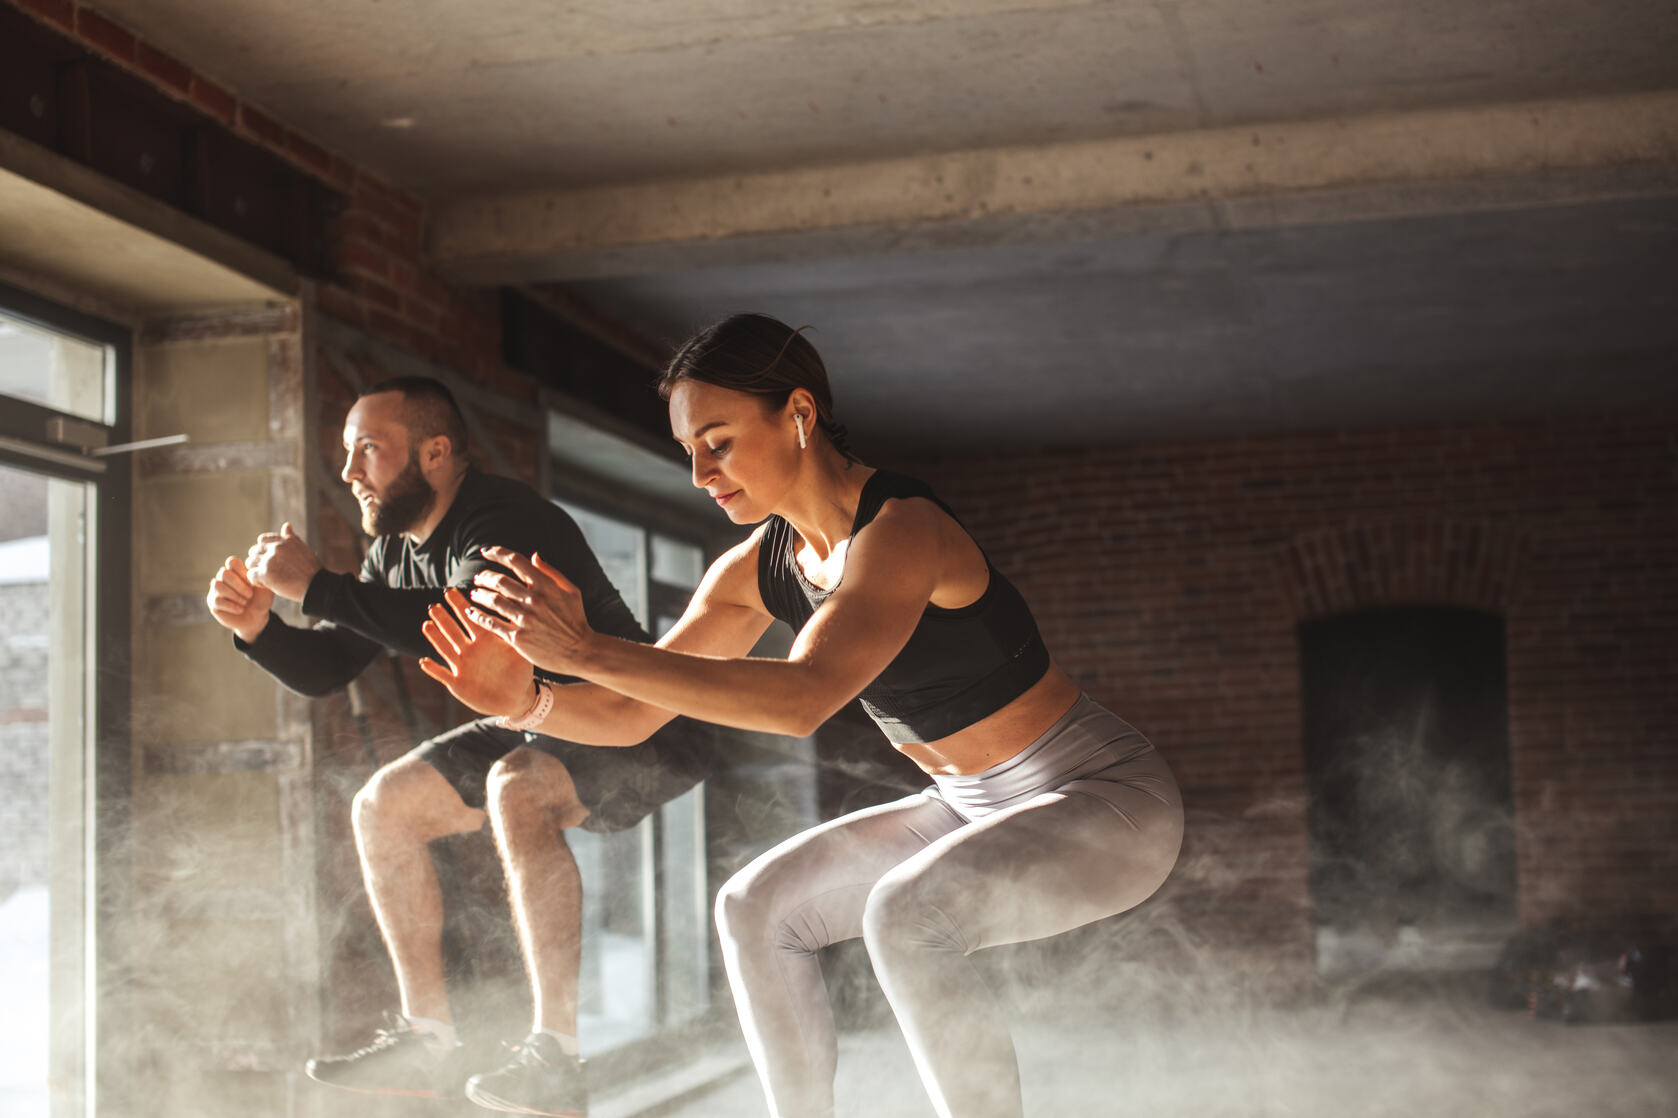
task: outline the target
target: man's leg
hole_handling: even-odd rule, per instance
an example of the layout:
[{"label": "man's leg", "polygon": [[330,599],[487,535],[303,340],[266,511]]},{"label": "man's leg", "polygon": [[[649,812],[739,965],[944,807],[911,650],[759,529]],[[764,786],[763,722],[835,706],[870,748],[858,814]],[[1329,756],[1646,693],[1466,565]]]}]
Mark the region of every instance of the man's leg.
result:
[{"label": "man's leg", "polygon": [[461,1049],[455,1036],[444,977],[441,946],[442,896],[428,846],[436,838],[479,830],[486,817],[484,811],[465,802],[459,789],[437,766],[445,763],[464,782],[476,768],[475,785],[481,789],[495,746],[479,751],[467,747],[483,735],[471,724],[426,742],[419,749],[381,768],[355,797],[352,818],[365,885],[398,980],[403,1014],[377,1035],[372,1044],[349,1054],[311,1059],[306,1073],[317,1081],[347,1089],[373,1093],[458,1097],[465,1077]]},{"label": "man's leg", "polygon": [[380,769],[354,799],[353,822],[365,885],[396,973],[404,1016],[452,1022],[444,978],[441,945],[443,910],[441,891],[428,844],[443,836],[474,832],[484,824],[485,811],[468,806],[441,773],[428,762],[410,754]]},{"label": "man's leg", "polygon": [[542,737],[507,754],[494,766],[487,784],[487,807],[507,876],[509,897],[533,991],[534,1029],[503,1068],[475,1076],[466,1083],[466,1096],[481,1106],[520,1113],[574,1118],[587,1113],[587,1095],[577,1048],[577,1006],[583,901],[580,874],[563,832],[579,825],[605,833],[625,829],[696,784],[709,760],[702,752],[712,735],[682,719],[632,748],[594,748]]},{"label": "man's leg", "polygon": [[577,992],[580,965],[582,892],[580,871],[562,832],[589,817],[566,765],[551,755],[526,747],[514,750],[493,767],[487,786],[487,808],[507,878],[509,899],[533,994],[533,1028],[504,1067],[472,1077],[466,1084],[466,1097],[483,1107],[525,1114],[579,1118],[587,1113],[587,1094],[577,1042]]},{"label": "man's leg", "polygon": [[562,832],[581,824],[588,815],[565,764],[549,755],[527,747],[514,750],[492,769],[488,786],[488,813],[507,876],[509,898],[533,993],[533,1031],[548,1031],[567,1038],[577,1037],[577,988],[580,963],[582,892],[580,871]]}]

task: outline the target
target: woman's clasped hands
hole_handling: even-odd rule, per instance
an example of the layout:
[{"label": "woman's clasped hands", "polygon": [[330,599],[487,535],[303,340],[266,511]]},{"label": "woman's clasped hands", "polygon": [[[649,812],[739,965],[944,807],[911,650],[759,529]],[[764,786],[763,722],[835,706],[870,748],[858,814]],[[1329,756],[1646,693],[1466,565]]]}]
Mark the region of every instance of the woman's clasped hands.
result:
[{"label": "woman's clasped hands", "polygon": [[421,660],[422,670],[448,687],[457,699],[474,709],[488,714],[516,714],[529,706],[530,665],[561,674],[579,675],[595,632],[589,627],[578,588],[538,555],[525,556],[500,547],[484,548],[483,555],[512,573],[485,571],[476,574],[469,600],[455,587],[444,592],[446,605],[432,605],[421,631],[437,653],[438,660]]},{"label": "woman's clasped hands", "polygon": [[487,547],[482,554],[511,572],[479,571],[470,596],[476,606],[468,611],[478,625],[499,637],[533,665],[556,673],[580,675],[589,658],[588,649],[596,635],[589,625],[579,591],[567,578],[537,555],[527,557],[501,547]]}]

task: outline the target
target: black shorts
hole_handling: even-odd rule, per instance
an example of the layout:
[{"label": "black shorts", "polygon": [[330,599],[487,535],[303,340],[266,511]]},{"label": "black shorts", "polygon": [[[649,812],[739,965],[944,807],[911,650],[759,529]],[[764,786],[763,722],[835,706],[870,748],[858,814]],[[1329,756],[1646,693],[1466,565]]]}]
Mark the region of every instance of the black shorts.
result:
[{"label": "black shorts", "polygon": [[441,773],[469,807],[485,808],[487,777],[494,764],[515,749],[525,745],[557,758],[567,767],[581,803],[590,810],[582,829],[606,834],[632,827],[658,807],[684,793],[707,775],[715,750],[716,727],[678,716],[640,744],[627,747],[602,747],[583,745],[532,733],[504,729],[488,718],[467,723],[421,743],[407,756],[420,758]]}]

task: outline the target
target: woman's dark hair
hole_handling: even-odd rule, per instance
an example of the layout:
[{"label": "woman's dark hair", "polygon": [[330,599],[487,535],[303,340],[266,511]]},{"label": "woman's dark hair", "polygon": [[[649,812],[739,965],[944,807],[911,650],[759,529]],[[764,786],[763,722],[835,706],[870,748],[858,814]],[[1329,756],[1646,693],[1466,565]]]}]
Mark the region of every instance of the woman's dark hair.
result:
[{"label": "woman's dark hair", "polygon": [[760,397],[771,410],[784,407],[794,389],[803,388],[811,393],[817,409],[816,424],[846,459],[856,460],[848,445],[846,428],[834,421],[831,389],[822,359],[802,332],[809,327],[795,329],[765,314],[737,314],[722,320],[696,334],[675,353],[660,376],[657,387],[661,399],[668,401],[675,387],[684,380],[693,380]]}]

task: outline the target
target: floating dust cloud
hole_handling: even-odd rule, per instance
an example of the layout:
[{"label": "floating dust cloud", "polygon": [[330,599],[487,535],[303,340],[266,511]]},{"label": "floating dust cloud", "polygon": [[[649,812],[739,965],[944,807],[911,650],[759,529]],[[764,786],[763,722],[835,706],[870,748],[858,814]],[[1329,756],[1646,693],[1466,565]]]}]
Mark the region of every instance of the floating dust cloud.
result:
[{"label": "floating dust cloud", "polygon": [[[1678,1100],[1677,1025],[1566,1027],[1486,1007],[1484,976],[1476,971],[1420,972],[1381,964],[1331,981],[1318,975],[1309,950],[1248,941],[1241,923],[1249,911],[1224,912],[1218,898],[1257,895],[1265,925],[1291,925],[1308,939],[1315,917],[1304,890],[1265,891],[1296,868],[1304,850],[1246,838],[1306,812],[1302,796],[1271,796],[1234,817],[1198,809],[1189,791],[1187,847],[1168,886],[1134,911],[1046,941],[985,951],[973,957],[1007,1011],[1022,1070],[1028,1114],[1035,1116],[1410,1115],[1639,1116],[1673,1113]],[[201,1038],[271,1032],[285,1011],[258,998],[228,998],[219,986],[266,952],[274,929],[206,899],[226,891],[216,867],[237,856],[242,839],[204,830],[186,796],[227,796],[219,777],[137,776],[129,858],[137,866],[120,962],[106,977],[137,1009],[131,1052],[102,1054],[148,1070],[174,1099],[173,1081],[196,1070],[158,1068],[160,1031]],[[894,1023],[878,995],[865,951],[858,942],[835,949],[824,960],[842,1031],[838,1118],[931,1114]],[[1448,798],[1419,841],[1469,887],[1485,874],[1493,835],[1510,822],[1487,807],[1475,786],[1445,766],[1428,773],[1398,735],[1367,783],[1392,798],[1371,811]],[[761,1115],[762,1100],[750,1076],[724,1087],[747,1092],[743,1103],[702,1096],[670,1118]],[[221,938],[212,957],[183,955],[182,932],[242,924],[251,938],[244,945]],[[366,901],[348,887],[344,896],[318,898],[323,938],[343,934],[347,911]],[[321,800],[348,802],[363,773],[341,769]],[[518,981],[496,992],[512,1019],[528,1009]],[[632,1079],[665,1070],[669,1056],[656,1050],[627,1072]],[[851,781],[873,779],[868,767],[836,760],[828,768]],[[455,1113],[448,1108],[408,1102],[390,1114]],[[384,1113],[385,1102],[353,1099],[361,1115]],[[136,741],[145,739],[146,707],[137,703]],[[273,1098],[268,1113],[283,1113],[290,1103]],[[802,798],[780,788],[776,801]]]}]

